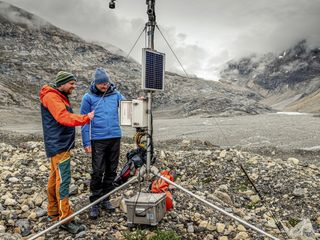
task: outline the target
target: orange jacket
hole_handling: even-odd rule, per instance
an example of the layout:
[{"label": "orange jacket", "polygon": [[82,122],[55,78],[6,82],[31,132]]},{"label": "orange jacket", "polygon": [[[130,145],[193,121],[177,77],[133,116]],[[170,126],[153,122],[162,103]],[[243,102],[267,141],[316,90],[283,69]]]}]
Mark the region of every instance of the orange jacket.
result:
[{"label": "orange jacket", "polygon": [[86,124],[90,122],[90,118],[86,115],[82,115],[74,114],[68,111],[66,107],[71,107],[70,104],[69,100],[67,97],[57,90],[47,85],[44,85],[40,91],[40,100],[43,106],[48,109],[56,121],[65,126],[81,126]]},{"label": "orange jacket", "polygon": [[44,140],[47,157],[52,157],[59,153],[63,151],[67,151],[74,147],[75,131],[75,126],[85,125],[91,121],[87,115],[81,115],[73,114],[73,112],[68,99],[66,96],[57,90],[47,85],[44,85],[40,92],[41,110]]}]

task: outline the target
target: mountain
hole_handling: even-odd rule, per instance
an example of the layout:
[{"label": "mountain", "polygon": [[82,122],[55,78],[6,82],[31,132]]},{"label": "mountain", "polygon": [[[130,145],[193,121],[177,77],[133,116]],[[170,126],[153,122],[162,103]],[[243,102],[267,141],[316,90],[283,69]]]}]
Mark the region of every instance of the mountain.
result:
[{"label": "mountain", "polygon": [[320,107],[319,103],[320,99],[320,48],[308,48],[306,40],[302,40],[293,47],[284,51],[278,55],[270,53],[262,56],[251,56],[242,58],[236,61],[230,61],[226,66],[221,73],[221,77],[223,82],[245,87],[259,94],[263,99],[261,102],[271,106],[276,109],[288,111],[295,111],[316,113],[320,113]]},{"label": "mountain", "polygon": [[[134,61],[114,52],[119,52],[113,46],[110,52],[110,44],[90,43],[77,36],[56,27],[36,16],[12,5],[0,1],[0,35],[1,39],[0,48],[0,90],[0,106],[5,107],[13,107],[34,109],[39,107],[38,92],[42,85],[51,81],[59,70],[69,71],[75,74],[79,80],[77,90],[73,97],[75,104],[79,104],[91,81],[91,76],[97,66],[107,69],[118,88],[128,99],[135,98],[142,94],[141,87],[141,66]],[[165,91],[154,94],[153,104],[156,110],[168,116],[187,116],[195,114],[217,115],[256,114],[271,111],[269,107],[259,103],[260,97],[252,91],[222,83],[193,78],[187,78],[174,73],[166,72],[165,85]]]}]

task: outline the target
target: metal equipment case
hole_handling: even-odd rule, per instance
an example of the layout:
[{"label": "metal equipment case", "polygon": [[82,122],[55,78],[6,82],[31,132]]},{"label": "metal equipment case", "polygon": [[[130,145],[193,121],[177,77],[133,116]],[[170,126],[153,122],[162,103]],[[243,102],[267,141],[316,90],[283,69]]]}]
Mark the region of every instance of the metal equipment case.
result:
[{"label": "metal equipment case", "polygon": [[154,226],[158,224],[165,214],[166,210],[166,194],[164,193],[156,194],[158,193],[139,193],[134,196],[130,198],[125,200],[127,208],[127,220],[128,224],[145,224]]}]

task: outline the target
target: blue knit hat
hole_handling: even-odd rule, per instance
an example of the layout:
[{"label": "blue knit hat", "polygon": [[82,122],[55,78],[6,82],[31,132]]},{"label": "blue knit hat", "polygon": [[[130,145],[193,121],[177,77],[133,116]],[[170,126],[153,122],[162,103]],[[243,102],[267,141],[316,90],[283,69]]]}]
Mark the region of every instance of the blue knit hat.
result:
[{"label": "blue knit hat", "polygon": [[110,78],[107,72],[102,68],[97,68],[95,72],[93,77],[94,83],[95,84],[108,83],[110,80]]}]

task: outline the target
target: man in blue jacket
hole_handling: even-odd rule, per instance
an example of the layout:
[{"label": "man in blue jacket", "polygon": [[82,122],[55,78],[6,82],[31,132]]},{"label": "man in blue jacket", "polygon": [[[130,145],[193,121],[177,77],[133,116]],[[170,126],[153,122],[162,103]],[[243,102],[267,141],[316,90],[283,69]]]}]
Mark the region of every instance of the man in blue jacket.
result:
[{"label": "man in blue jacket", "polygon": [[[80,110],[81,114],[86,114],[94,110],[95,110],[95,117],[90,124],[84,125],[82,128],[82,139],[85,152],[92,154],[92,171],[90,186],[91,195],[89,199],[93,202],[114,189],[112,184],[117,174],[117,170],[120,152],[121,129],[119,125],[118,113],[118,109],[120,105],[120,101],[124,99],[120,92],[116,90],[116,88],[114,84],[110,82],[110,78],[107,72],[102,68],[97,68],[93,77],[89,93],[87,93],[83,96]],[[96,219],[99,215],[100,205],[96,203],[90,210],[90,219]],[[101,202],[102,208],[111,211],[115,210],[108,199]]]}]

